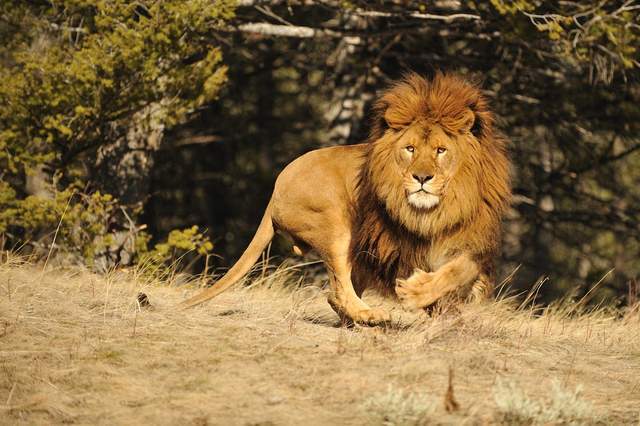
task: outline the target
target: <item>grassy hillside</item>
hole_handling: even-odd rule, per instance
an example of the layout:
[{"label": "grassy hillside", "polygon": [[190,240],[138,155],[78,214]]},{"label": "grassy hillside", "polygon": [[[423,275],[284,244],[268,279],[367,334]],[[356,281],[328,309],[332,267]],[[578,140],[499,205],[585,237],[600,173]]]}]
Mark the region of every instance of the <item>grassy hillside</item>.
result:
[{"label": "grassy hillside", "polygon": [[[215,425],[430,424],[638,424],[640,417],[640,316],[637,311],[576,313],[577,305],[543,311],[517,307],[508,299],[481,306],[465,306],[429,316],[405,312],[391,301],[369,300],[388,305],[395,317],[392,328],[340,328],[319,287],[293,285],[296,279],[285,271],[259,276],[251,287],[238,287],[203,306],[179,313],[173,306],[195,291],[193,285],[178,285],[177,275],[161,281],[148,279],[139,271],[118,271],[102,277],[76,269],[49,270],[14,259],[4,260],[0,266],[0,424],[211,424]],[[151,307],[140,306],[135,297],[141,291],[149,296]]]}]

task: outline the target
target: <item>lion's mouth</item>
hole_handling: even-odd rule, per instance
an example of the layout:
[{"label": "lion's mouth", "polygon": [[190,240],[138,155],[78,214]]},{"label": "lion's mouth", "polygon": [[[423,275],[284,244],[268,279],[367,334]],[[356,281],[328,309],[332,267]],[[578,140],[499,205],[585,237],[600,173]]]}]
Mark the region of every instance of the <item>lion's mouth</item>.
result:
[{"label": "lion's mouth", "polygon": [[417,190],[409,193],[408,195],[419,194],[423,193],[424,194],[430,195],[438,197],[440,195],[433,192],[431,192],[424,188],[421,188]]},{"label": "lion's mouth", "polygon": [[439,203],[440,199],[438,195],[431,193],[427,191],[423,188],[408,194],[408,200],[409,204],[416,208],[421,209],[429,209],[435,206]]}]

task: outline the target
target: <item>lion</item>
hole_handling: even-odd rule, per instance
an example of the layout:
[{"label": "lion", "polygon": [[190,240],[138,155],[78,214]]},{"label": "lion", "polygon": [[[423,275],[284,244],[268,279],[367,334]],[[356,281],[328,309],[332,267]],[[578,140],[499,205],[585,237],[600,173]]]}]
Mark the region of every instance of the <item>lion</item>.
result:
[{"label": "lion", "polygon": [[374,103],[371,131],[368,140],[361,144],[323,148],[306,153],[287,165],[276,180],[273,193],[257,231],[245,252],[230,270],[214,285],[182,303],[183,308],[193,306],[215,297],[241,279],[258,259],[277,231],[290,237],[298,254],[314,249],[325,263],[330,283],[328,302],[343,321],[369,325],[383,325],[391,320],[388,311],[368,306],[361,297],[365,289],[371,287],[398,298],[407,308],[418,309],[430,307],[447,295],[468,300],[483,300],[493,293],[494,260],[499,249],[502,216],[511,202],[510,166],[505,139],[493,130],[494,120],[485,98],[476,85],[455,74],[438,73],[430,80],[411,72],[388,87]]}]

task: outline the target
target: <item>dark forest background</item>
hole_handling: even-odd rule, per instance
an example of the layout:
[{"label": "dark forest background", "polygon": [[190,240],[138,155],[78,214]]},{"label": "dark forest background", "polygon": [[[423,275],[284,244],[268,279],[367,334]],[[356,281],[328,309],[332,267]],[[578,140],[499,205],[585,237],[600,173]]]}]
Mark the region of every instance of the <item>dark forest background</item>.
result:
[{"label": "dark forest background", "polygon": [[[248,243],[260,219],[278,172],[295,157],[317,147],[361,142],[366,136],[368,110],[378,91],[410,69],[428,76],[437,70],[456,71],[480,82],[497,116],[499,129],[508,136],[515,170],[514,202],[505,224],[503,255],[499,262],[502,279],[519,266],[512,283],[523,290],[544,279],[540,294],[545,302],[570,293],[580,297],[599,282],[596,300],[631,304],[637,296],[640,261],[640,3],[633,1],[444,0],[427,2],[401,1],[224,1],[201,0],[75,1],[5,1],[0,8],[0,106],[0,244],[5,248],[61,258],[97,269],[140,263],[170,265],[180,258],[182,267],[197,272],[231,265]],[[271,252],[277,263],[289,255],[288,244],[277,240]]]}]

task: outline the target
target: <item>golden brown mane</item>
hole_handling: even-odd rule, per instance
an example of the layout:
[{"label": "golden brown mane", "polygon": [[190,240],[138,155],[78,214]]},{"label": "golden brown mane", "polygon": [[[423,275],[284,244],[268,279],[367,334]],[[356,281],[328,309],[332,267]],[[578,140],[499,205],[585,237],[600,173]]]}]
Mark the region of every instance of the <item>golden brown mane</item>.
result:
[{"label": "golden brown mane", "polygon": [[371,307],[360,297],[366,288],[375,287],[394,294],[404,306],[415,309],[428,307],[450,295],[479,301],[492,293],[492,260],[498,248],[501,217],[509,201],[509,165],[505,150],[505,141],[493,131],[493,118],[478,88],[457,76],[438,74],[430,81],[411,73],[385,91],[375,105],[373,128],[368,143],[319,149],[299,157],[286,167],[277,179],[271,199],[253,239],[239,260],[214,286],[184,302],[183,306],[193,306],[215,297],[241,279],[251,268],[277,231],[290,236],[299,254],[305,248],[316,250],[326,265],[330,282],[328,301],[343,321],[374,325],[390,322],[390,313],[379,307]]},{"label": "golden brown mane", "polygon": [[[374,115],[366,158],[359,177],[351,255],[355,264],[364,263],[381,283],[393,282],[393,278],[409,274],[415,265],[428,264],[429,247],[434,240],[448,238],[451,251],[468,250],[480,256],[482,263],[490,262],[498,247],[501,216],[510,202],[510,169],[506,153],[505,140],[494,132],[492,115],[485,99],[476,86],[457,76],[438,73],[430,82],[416,74],[409,74],[386,90],[374,105]],[[473,136],[472,141],[464,147],[459,170],[448,183],[448,188],[440,204],[428,212],[413,209],[406,201],[392,157],[392,146],[382,137],[388,127],[394,125],[407,125],[417,120],[423,120],[428,126],[439,125],[452,134],[459,131],[468,110],[473,112],[475,119],[471,132]],[[366,275],[365,271],[355,271]]]}]

